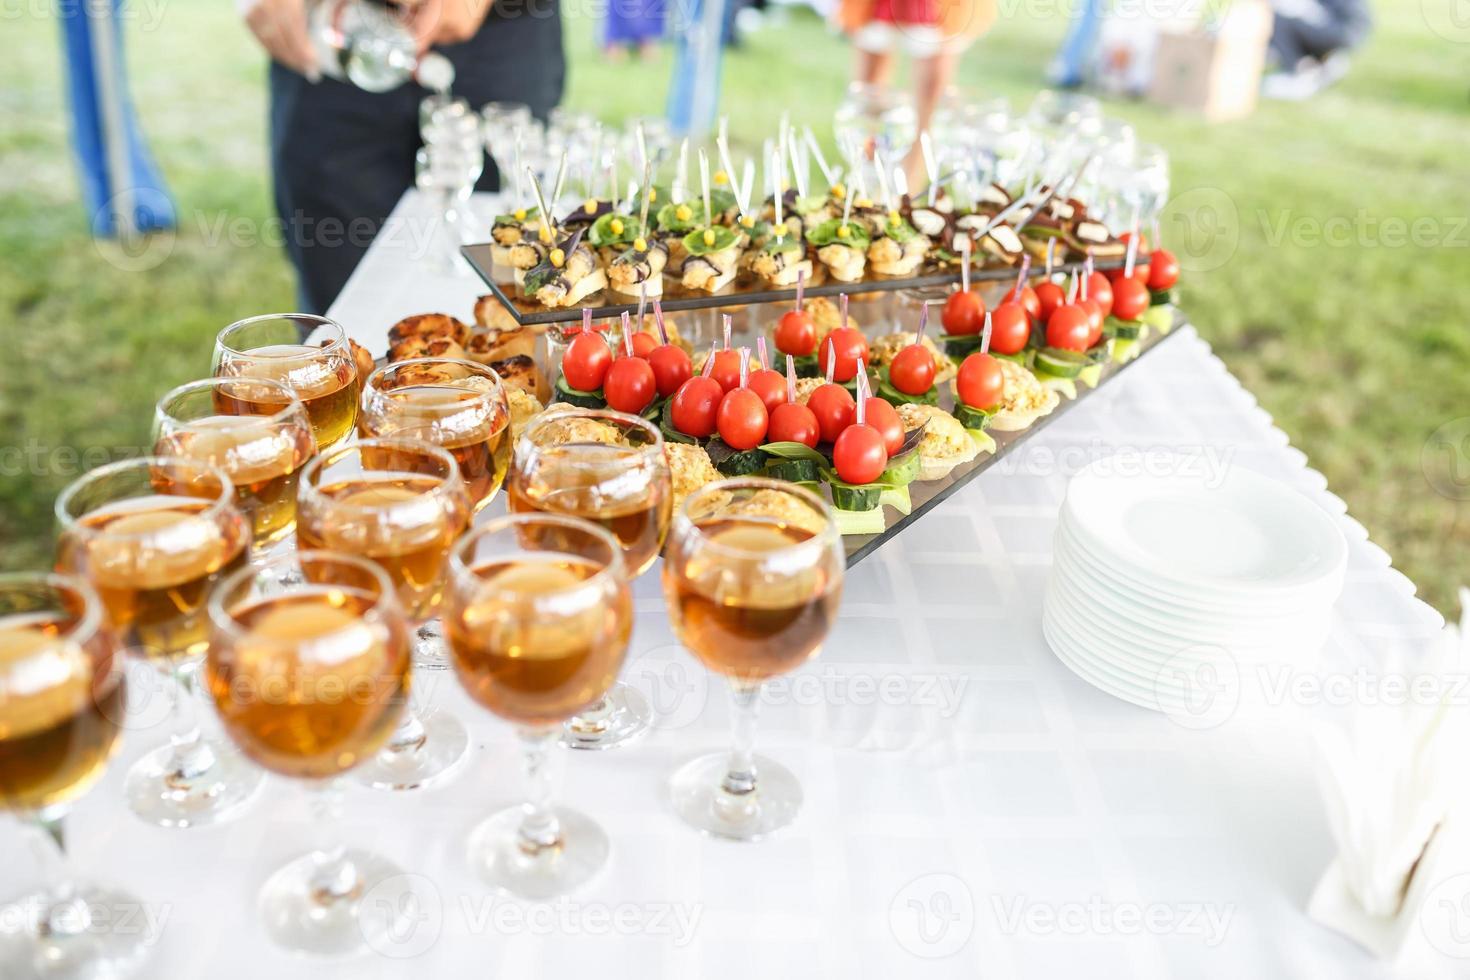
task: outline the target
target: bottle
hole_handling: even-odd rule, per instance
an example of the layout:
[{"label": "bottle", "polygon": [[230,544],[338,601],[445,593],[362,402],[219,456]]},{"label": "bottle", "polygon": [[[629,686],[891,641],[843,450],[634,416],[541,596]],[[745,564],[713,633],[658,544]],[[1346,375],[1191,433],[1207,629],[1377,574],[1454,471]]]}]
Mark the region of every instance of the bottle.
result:
[{"label": "bottle", "polygon": [[324,75],[351,83],[369,92],[387,92],[412,79],[434,93],[448,93],[454,79],[454,68],[447,58],[435,51],[417,55],[415,41],[397,7],[377,0],[319,0],[310,7],[310,33],[319,55],[318,62]]}]

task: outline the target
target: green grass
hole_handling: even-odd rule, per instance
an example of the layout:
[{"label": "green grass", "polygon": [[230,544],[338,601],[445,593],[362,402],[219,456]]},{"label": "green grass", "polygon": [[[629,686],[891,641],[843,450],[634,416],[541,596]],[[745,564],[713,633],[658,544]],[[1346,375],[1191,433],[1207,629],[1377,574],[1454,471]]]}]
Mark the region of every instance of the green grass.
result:
[{"label": "green grass", "polygon": [[[1450,612],[1455,586],[1470,580],[1470,505],[1435,491],[1420,466],[1426,441],[1441,424],[1470,414],[1465,377],[1470,367],[1470,263],[1467,89],[1468,48],[1440,40],[1426,27],[1417,0],[1377,4],[1378,31],[1342,85],[1307,104],[1265,104],[1250,120],[1217,126],[1127,101],[1108,106],[1172,153],[1176,196],[1218,209],[1230,233],[1197,256],[1185,248],[1188,223],[1166,223],[1165,233],[1188,265],[1218,265],[1186,276],[1183,301],[1202,332],[1431,602]],[[0,390],[0,567],[38,566],[49,560],[51,498],[95,453],[145,442],[150,405],[165,388],[206,372],[210,339],[221,326],[241,316],[292,305],[290,272],[279,252],[251,237],[271,217],[265,147],[264,64],[227,5],[172,3],[150,31],[135,24],[129,38],[134,95],[186,219],[166,261],[144,273],[109,265],[88,238],[69,163],[54,23],[33,14],[7,20],[7,59],[0,66],[0,264],[0,340],[8,361]],[[754,36],[725,62],[725,106],[736,138],[759,139],[787,109],[795,122],[825,129],[850,67],[850,51],[812,17],[799,13]],[[570,103],[613,119],[661,111],[670,67],[666,52],[648,63],[607,67],[595,53],[589,20],[570,23]],[[1021,14],[999,26],[967,55],[960,83],[972,94],[1029,99],[1060,37],[1062,24]],[[1387,219],[1423,225],[1420,244],[1394,243],[1367,225]],[[223,218],[246,234],[213,242],[206,231]],[[1323,226],[1351,231],[1347,245],[1310,237]],[[1224,262],[1221,240],[1238,243]]]}]

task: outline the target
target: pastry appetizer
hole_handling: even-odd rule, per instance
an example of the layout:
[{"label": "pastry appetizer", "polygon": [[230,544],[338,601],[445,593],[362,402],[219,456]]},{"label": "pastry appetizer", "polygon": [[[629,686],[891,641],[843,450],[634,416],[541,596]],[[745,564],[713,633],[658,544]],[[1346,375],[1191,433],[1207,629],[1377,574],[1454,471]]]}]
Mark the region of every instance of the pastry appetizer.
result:
[{"label": "pastry appetizer", "polygon": [[817,249],[817,258],[834,278],[843,282],[855,282],[862,278],[865,270],[870,239],[868,232],[861,223],[839,218],[826,221],[806,233],[806,240]]},{"label": "pastry appetizer", "polygon": [[885,275],[902,276],[912,275],[923,262],[930,248],[930,241],[905,220],[897,210],[889,211],[885,220],[878,225],[877,233],[868,249],[867,258],[874,272]]},{"label": "pastry appetizer", "polygon": [[526,274],[521,287],[545,307],[562,308],[575,306],[607,285],[607,279],[593,250],[582,240],[584,231],[578,230],[562,240],[556,247],[551,249],[544,260]]}]

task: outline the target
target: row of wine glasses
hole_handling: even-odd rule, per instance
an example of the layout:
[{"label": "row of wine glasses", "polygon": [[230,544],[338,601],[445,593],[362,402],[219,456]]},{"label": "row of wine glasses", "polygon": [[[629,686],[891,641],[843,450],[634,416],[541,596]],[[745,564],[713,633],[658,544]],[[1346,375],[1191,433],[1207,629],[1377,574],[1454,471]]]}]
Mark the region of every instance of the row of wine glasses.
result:
[{"label": "row of wine glasses", "polygon": [[[648,726],[649,707],[617,680],[633,627],[629,583],[665,552],[664,587],[680,639],[709,667],[731,679],[737,721],[734,753],[693,763],[675,775],[673,798],[680,815],[707,833],[757,839],[793,818],[801,793],[790,773],[751,754],[758,685],[815,654],[835,613],[844,563],[826,504],[800,487],[759,480],[731,481],[698,491],[675,516],[668,463],[657,427],[615,412],[551,411],[532,420],[510,448],[505,390],[493,371],[471,362],[435,359],[401,362],[359,380],[346,336],[332,321],[288,314],[242,321],[221,332],[214,356],[215,377],[179,387],[160,400],[155,417],[155,454],[86,473],[58,498],[60,576],[26,585],[76,595],[98,623],[92,688],[67,717],[98,717],[93,755],[80,758],[84,740],[67,740],[43,766],[58,802],[79,796],[105,763],[122,712],[118,652],[138,653],[179,682],[171,744],[138,762],[126,779],[131,808],[155,824],[188,828],[232,816],[256,792],[263,770],[316,785],[317,824],[330,827],[345,776],[382,789],[416,789],[452,770],[470,753],[464,727],[441,711],[418,711],[411,699],[414,671],[452,666],[470,699],[518,727],[530,787],[527,805],[493,816],[471,837],[470,859],[488,883],[529,899],[558,895],[589,879],[607,860],[608,839],[589,818],[550,804],[555,743],[584,747],[621,744]],[[361,896],[396,873],[390,862],[328,842],[271,877],[262,893],[268,931],[282,946],[325,954],[354,950],[392,922],[396,902],[360,908]],[[51,827],[52,803],[29,791],[23,740],[57,718],[0,686],[0,802]],[[41,914],[30,933],[39,955],[112,958],[122,965],[134,953],[70,941]],[[32,614],[0,604],[0,669],[31,654]],[[202,739],[188,706],[201,685],[232,745]],[[510,516],[474,521],[506,480]],[[54,913],[72,900],[66,890],[42,906]]]}]

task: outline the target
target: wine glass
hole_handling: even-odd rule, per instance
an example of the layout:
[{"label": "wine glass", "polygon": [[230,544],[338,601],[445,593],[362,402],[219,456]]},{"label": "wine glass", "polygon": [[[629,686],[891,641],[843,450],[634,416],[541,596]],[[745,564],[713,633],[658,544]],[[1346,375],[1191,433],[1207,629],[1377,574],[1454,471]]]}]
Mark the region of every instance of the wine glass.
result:
[{"label": "wine glass", "polygon": [[[517,438],[507,492],[508,508],[512,513],[535,512],[564,514],[586,519],[606,529],[619,541],[630,578],[636,578],[651,566],[663,545],[668,528],[672,503],[671,478],[659,429],[643,418],[613,411],[580,409],[541,415],[529,421]],[[644,697],[632,687],[618,682],[600,699],[567,721],[565,741],[572,748],[607,749],[647,732],[652,714]]]},{"label": "wine glass", "polygon": [[[293,389],[305,408],[318,449],[331,448],[353,431],[358,407],[359,385],[353,353],[343,327],[327,318],[306,314],[291,313],[256,316],[229,325],[217,337],[211,363],[214,376],[260,378],[280,382]],[[288,405],[277,396],[262,390],[261,397],[242,398],[242,404],[223,414],[271,415]]]},{"label": "wine glass", "polygon": [[408,700],[410,685],[409,631],[390,579],[378,565],[363,558],[328,551],[302,550],[276,557],[263,568],[242,569],[223,581],[208,605],[213,634],[207,665],[208,687],[226,732],[247,757],[271,772],[303,781],[310,788],[316,849],[276,870],[261,888],[259,904],[266,931],[278,945],[300,952],[339,956],[373,948],[403,926],[411,885],[400,869],[384,857],[342,844],[340,826],[342,775],[373,760],[392,735]]},{"label": "wine glass", "polygon": [[803,795],[795,776],[779,764],[753,754],[754,734],[762,684],[794,669],[817,654],[839,610],[845,560],[830,509],[818,496],[794,484],[755,477],[711,483],[688,497],[674,519],[665,559],[663,584],[672,623],[682,643],[706,666],[729,681],[734,722],[734,747],[729,754],[712,753],[684,765],[670,781],[674,808],[686,822],[707,834],[754,841],[794,820]]},{"label": "wine glass", "polygon": [[[251,378],[211,378],[179,386],[162,397],[155,408],[153,431],[157,455],[186,457],[219,467],[234,483],[240,508],[251,520],[253,546],[258,551],[287,538],[296,526],[296,484],[302,465],[317,451],[306,410],[292,389],[276,381]],[[253,405],[282,405],[267,415],[248,411]]]},{"label": "wine glass", "polygon": [[401,436],[419,439],[444,448],[454,456],[476,512],[488,505],[502,485],[510,463],[509,406],[503,383],[493,369],[474,362],[447,358],[417,358],[400,361],[377,369],[365,382],[358,421],[359,431],[366,436]]},{"label": "wine glass", "polygon": [[[369,559],[379,566],[394,585],[400,605],[411,623],[422,623],[436,615],[444,592],[446,555],[469,521],[470,501],[453,456],[445,450],[417,440],[366,438],[317,456],[303,471],[298,496],[298,541],[303,548],[337,551]],[[467,755],[469,739],[464,727],[451,715],[440,710],[421,715],[409,707],[383,752],[359,770],[358,778],[377,789],[413,790],[446,778]]]},{"label": "wine glass", "polygon": [[75,880],[68,867],[63,823],[73,804],[97,782],[118,745],[119,726],[125,712],[125,681],[96,591],[80,579],[53,573],[0,574],[0,809],[39,829],[45,841],[43,890],[0,908],[0,921],[13,925],[0,933],[0,974],[9,977],[125,977],[141,965],[154,938],[144,930],[113,928],[113,920],[96,918],[92,910],[117,913],[142,908],[141,900],[123,892]]},{"label": "wine glass", "polygon": [[197,675],[210,641],[206,603],[218,581],[248,563],[250,524],[237,507],[234,485],[218,467],[181,457],[142,457],[94,469],[66,487],[54,507],[60,527],[57,569],[84,577],[100,596],[110,626],[121,644],[174,681],[171,743],[140,759],[128,772],[124,788],[131,808],[142,819],[165,827],[188,828],[217,822],[233,815],[260,787],[261,775],[227,747],[201,735],[195,709]]},{"label": "wine glass", "polygon": [[563,894],[590,879],[606,863],[609,847],[607,836],[588,816],[551,804],[553,752],[564,722],[605,695],[621,668],[631,630],[632,604],[621,545],[608,531],[580,518],[551,514],[513,514],[492,520],[472,530],[453,550],[445,622],[456,672],[469,697],[517,728],[529,786],[527,804],[497,812],[473,832],[470,844],[471,863],[490,884],[525,899],[544,899]]}]

